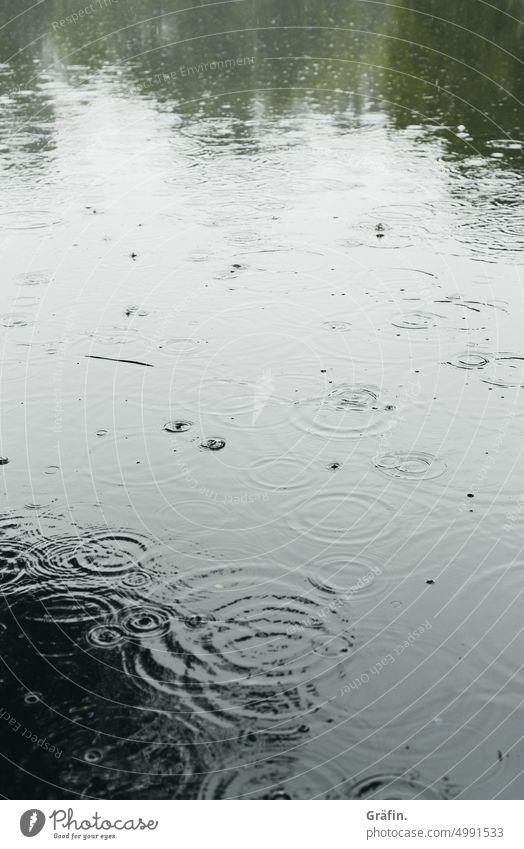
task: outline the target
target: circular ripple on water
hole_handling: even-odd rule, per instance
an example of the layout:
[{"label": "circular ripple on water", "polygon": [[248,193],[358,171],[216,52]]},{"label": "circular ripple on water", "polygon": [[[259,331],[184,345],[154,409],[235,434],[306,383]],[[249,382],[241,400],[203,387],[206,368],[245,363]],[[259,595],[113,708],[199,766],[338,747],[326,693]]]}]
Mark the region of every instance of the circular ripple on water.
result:
[{"label": "circular ripple on water", "polygon": [[250,481],[261,490],[295,490],[313,486],[318,476],[318,468],[304,458],[287,455],[260,458],[252,464],[247,471]]},{"label": "circular ripple on water", "polygon": [[481,379],[486,383],[506,388],[524,388],[524,354],[510,353],[500,353],[492,357],[489,367],[486,374]]},{"label": "circular ripple on water", "polygon": [[169,630],[171,626],[170,617],[168,613],[157,606],[149,605],[140,606],[133,609],[123,612],[119,619],[119,624],[128,638],[136,640],[140,640],[157,638],[166,634]]},{"label": "circular ripple on water", "polygon": [[208,343],[206,340],[187,337],[174,337],[159,341],[157,348],[164,357],[169,360],[169,364],[173,363],[172,356],[193,357],[203,354]]},{"label": "circular ripple on water", "polygon": [[202,250],[197,249],[193,249],[187,252],[186,258],[185,256],[186,261],[193,263],[194,262],[200,263],[201,262],[209,262],[209,254],[208,254]]},{"label": "circular ripple on water", "polygon": [[[517,265],[522,264],[522,251],[524,247],[524,210],[522,202],[522,191],[521,178],[517,170],[500,168],[494,159],[477,173],[475,182],[469,181],[470,191],[460,193],[458,201],[460,216],[453,229],[453,238],[458,242],[460,253],[493,262],[500,261]],[[501,158],[505,155],[499,150],[498,154]],[[499,200],[504,197],[504,204]]]},{"label": "circular ripple on water", "polygon": [[126,655],[126,670],[145,685],[170,697],[177,696],[177,710],[188,715],[204,713],[214,722],[229,724],[239,717],[256,718],[258,722],[276,723],[305,709],[297,689],[314,690],[316,677],[327,672],[338,676],[351,655],[354,636],[344,611],[329,611],[323,598],[303,580],[293,575],[274,578],[278,571],[271,570],[271,581],[260,587],[260,566],[255,572],[249,569],[243,578],[237,574],[234,582],[227,586],[227,572],[224,578],[225,588],[209,592],[209,581],[189,588],[179,583],[178,608],[170,629],[150,647],[142,645],[139,651]]},{"label": "circular ripple on water", "polygon": [[239,429],[271,429],[285,421],[289,411],[289,403],[275,391],[273,378],[266,380],[262,374],[258,381],[251,382],[239,380],[204,378],[198,386],[198,398],[195,402],[200,416],[207,415],[215,416],[227,421],[228,428]]},{"label": "circular ripple on water", "polygon": [[23,505],[28,509],[38,511],[44,510],[49,507],[54,503],[56,503],[58,499],[50,496],[48,492],[41,491],[37,492],[33,490],[30,498]]},{"label": "circular ripple on water", "polygon": [[125,635],[123,631],[119,626],[112,624],[104,624],[92,627],[86,634],[86,639],[89,644],[97,648],[105,648],[110,649],[122,644],[125,642]]},{"label": "circular ripple on water", "polygon": [[138,688],[142,689],[158,703],[159,698],[165,698],[165,708],[173,718],[184,721],[207,738],[217,730],[232,736],[238,733],[239,721],[255,723],[260,728],[282,727],[283,723],[295,723],[306,711],[309,703],[293,688],[284,690],[273,686],[262,688],[247,680],[239,684],[229,683],[224,685],[216,684],[202,666],[182,646],[175,642],[171,632],[160,646],[152,646],[142,642],[138,645],[127,644],[122,658],[124,671]]},{"label": "circular ripple on water", "polygon": [[391,207],[378,208],[369,214],[361,221],[352,227],[350,231],[350,238],[357,245],[364,245],[371,248],[392,249],[406,248],[426,240],[429,234],[427,228],[420,224],[420,214],[411,209],[411,214],[406,207]]},{"label": "circular ripple on water", "polygon": [[209,437],[200,444],[200,448],[208,451],[215,452],[221,450],[226,446],[226,442],[223,438],[219,437]]},{"label": "circular ripple on water", "polygon": [[22,296],[18,296],[11,299],[15,307],[30,308],[38,306],[40,303],[40,297]]},{"label": "circular ripple on water", "polygon": [[296,597],[275,586],[271,592],[256,592],[247,597],[220,601],[215,595],[215,603],[211,606],[196,593],[192,600],[186,599],[186,605],[195,612],[187,619],[184,629],[177,634],[181,647],[191,656],[192,662],[200,667],[195,676],[202,683],[206,680],[219,685],[240,684],[265,688],[279,683],[286,687],[293,687],[305,684],[333,664],[331,653],[322,650],[336,641],[336,658],[342,656],[349,657],[354,641],[347,618],[342,611],[331,611],[328,615],[316,596]]},{"label": "circular ripple on water", "polygon": [[[191,539],[205,535],[211,531],[217,531],[225,527],[230,513],[230,507],[226,502],[226,498],[224,492],[207,490],[207,495],[203,491],[200,497],[171,499],[171,503],[157,511],[156,518],[159,527],[168,533],[182,534],[187,539]],[[206,489],[203,485],[200,489]],[[198,494],[196,488],[194,492]]]},{"label": "circular ripple on water", "polygon": [[168,483],[176,480],[180,473],[175,464],[173,456],[170,451],[170,446],[162,429],[158,428],[154,432],[122,433],[115,436],[106,435],[104,439],[98,439],[93,444],[87,457],[85,473],[89,475],[90,483],[93,479],[97,482],[110,484],[130,490],[137,488],[159,488]]},{"label": "circular ripple on water", "polygon": [[145,587],[151,582],[151,576],[146,572],[139,569],[122,577],[122,585],[134,589]]},{"label": "circular ripple on water", "polygon": [[335,331],[340,332],[346,332],[350,331],[352,326],[349,322],[338,320],[334,320],[330,321],[326,321],[322,322],[322,327],[327,330]]},{"label": "circular ripple on water", "polygon": [[471,370],[477,370],[482,369],[489,364],[490,358],[491,355],[469,350],[455,355],[448,361],[448,364],[460,369]]},{"label": "circular ripple on water", "polygon": [[345,385],[341,385],[332,389],[328,395],[327,404],[337,410],[366,410],[373,409],[377,406],[379,397],[379,391],[378,387],[373,387]]},{"label": "circular ripple on water", "polygon": [[354,799],[406,800],[415,799],[440,800],[446,798],[444,793],[438,791],[437,787],[427,785],[416,776],[378,774],[364,779],[347,787],[343,798]]},{"label": "circular ripple on water", "polygon": [[[205,184],[208,182],[208,178],[203,175],[198,173],[196,169],[190,170],[180,170],[168,176],[163,178],[163,182],[169,185],[176,185],[180,191],[185,191],[193,189],[198,185]],[[183,220],[173,213],[163,213],[169,217],[175,217],[176,220]]]},{"label": "circular ripple on water", "polygon": [[418,300],[426,298],[436,291],[440,285],[437,276],[430,272],[418,269],[398,267],[385,269],[377,268],[369,272],[363,277],[363,281],[369,289],[373,291],[378,290],[390,299],[400,302],[407,300]]},{"label": "circular ripple on water", "polygon": [[296,765],[292,759],[274,758],[254,763],[244,763],[237,761],[235,765],[228,766],[209,772],[199,787],[198,798],[202,800],[252,799],[263,800],[292,800],[286,781],[296,772]]},{"label": "circular ripple on water", "polygon": [[481,209],[477,208],[469,221],[459,226],[456,237],[458,242],[462,244],[464,253],[493,262],[498,261],[518,265],[522,264],[522,252],[524,248],[524,212],[523,214],[521,201],[518,210],[508,202],[507,208],[499,204]]},{"label": "circular ripple on water", "polygon": [[430,480],[441,476],[446,470],[446,465],[443,460],[431,454],[417,451],[404,451],[400,450],[383,454],[372,459],[375,467],[388,476],[405,480]]},{"label": "circular ripple on water", "polygon": [[383,533],[388,533],[388,523],[393,519],[395,512],[385,497],[357,487],[354,492],[349,492],[345,489],[338,489],[333,491],[312,493],[306,500],[303,496],[290,506],[288,517],[289,524],[298,536],[326,544],[344,541],[356,546],[364,545],[373,541]]},{"label": "circular ripple on water", "polygon": [[485,330],[489,322],[498,320],[494,310],[507,312],[507,303],[503,301],[485,301],[469,299],[462,299],[458,294],[434,301],[439,310],[447,307],[452,309],[445,309],[445,316],[439,316],[445,328],[453,332],[457,330],[463,332],[468,332]]},{"label": "circular ripple on water", "polygon": [[246,229],[231,233],[225,236],[225,242],[235,247],[250,247],[262,242],[262,235],[258,231],[246,228]]},{"label": "circular ripple on water", "polygon": [[61,219],[57,218],[50,210],[41,210],[29,208],[17,208],[0,213],[0,230],[19,230],[42,229],[61,223]]},{"label": "circular ripple on water", "polygon": [[374,220],[381,219],[395,224],[399,223],[418,224],[421,220],[435,217],[436,211],[434,207],[429,204],[407,203],[403,204],[389,204],[374,208],[371,214]]},{"label": "circular ripple on water", "polygon": [[115,345],[119,346],[138,341],[139,336],[138,331],[132,328],[121,328],[116,326],[110,329],[92,332],[86,334],[88,337],[103,345]]},{"label": "circular ripple on water", "polygon": [[426,330],[438,326],[439,320],[443,317],[433,313],[420,311],[412,311],[400,315],[392,320],[392,325],[401,329],[416,330]]},{"label": "circular ripple on water", "polygon": [[85,724],[79,716],[79,729],[72,727],[69,743],[76,752],[84,752],[83,757],[91,764],[103,760],[103,768],[81,769],[76,765],[67,776],[67,787],[85,798],[110,798],[131,799],[137,798],[160,799],[187,799],[195,797],[194,785],[198,776],[205,772],[201,750],[186,723],[175,723],[164,711],[152,720],[148,718],[154,711],[142,711],[139,730],[136,723],[129,737],[112,739],[109,746],[90,745],[84,728]]},{"label": "circular ripple on water", "polygon": [[214,116],[205,119],[201,119],[181,126],[179,131],[181,135],[198,142],[199,146],[199,156],[202,155],[201,147],[219,148],[222,153],[231,151],[237,153],[241,148],[254,154],[259,148],[259,142],[252,134],[254,127],[252,122],[248,121],[239,122],[230,116]]},{"label": "circular ripple on water", "polygon": [[9,313],[0,315],[0,325],[7,328],[21,327],[28,326],[31,322],[30,318],[26,315],[22,313]]},{"label": "circular ripple on water", "polygon": [[312,398],[297,402],[294,406],[294,420],[299,429],[309,434],[323,438],[359,438],[383,433],[395,425],[394,405],[377,386],[353,384],[341,384],[332,388],[324,398]]},{"label": "circular ripple on water", "polygon": [[66,585],[61,592],[43,593],[38,598],[33,611],[30,615],[36,621],[55,622],[61,624],[71,624],[83,622],[100,623],[105,624],[113,619],[118,611],[118,605],[107,593],[103,595],[94,588],[92,591],[87,590],[83,591],[76,590],[69,592]]},{"label": "circular ripple on water", "polygon": [[148,550],[148,538],[126,530],[111,531],[94,529],[75,536],[60,537],[49,541],[38,550],[39,558],[34,560],[36,578],[44,578],[57,587],[90,586],[101,580],[106,586],[119,581],[124,575],[135,570],[139,561],[143,559]]},{"label": "circular ripple on water", "polygon": [[0,546],[0,595],[14,595],[31,589],[31,576],[36,570],[37,556],[31,552],[29,548],[13,540],[3,540]]},{"label": "circular ripple on water", "polygon": [[166,431],[170,433],[180,433],[189,431],[191,428],[193,423],[189,421],[178,420],[176,421],[171,421],[166,423],[163,428]]},{"label": "circular ripple on water", "polygon": [[344,770],[333,761],[324,762],[321,756],[315,758],[300,747],[293,751],[254,762],[252,752],[244,752],[245,761],[243,763],[241,749],[234,759],[230,756],[226,764],[217,764],[220,768],[210,770],[201,785],[198,794],[199,799],[216,799],[301,800],[327,796],[333,799],[344,798],[337,794],[336,788],[343,785]]},{"label": "circular ripple on water", "polygon": [[103,757],[103,751],[99,749],[92,748],[85,751],[82,759],[88,763],[97,763],[101,761]]},{"label": "circular ripple on water", "polygon": [[339,599],[356,600],[365,599],[375,595],[384,593],[385,576],[383,570],[383,564],[377,562],[372,558],[355,550],[355,552],[348,551],[347,554],[327,554],[314,559],[305,567],[310,583],[321,592],[326,594],[328,604]]},{"label": "circular ripple on water", "polygon": [[51,274],[44,271],[35,271],[31,272],[25,272],[17,276],[18,285],[25,286],[32,286],[47,285],[52,282],[53,278]]}]

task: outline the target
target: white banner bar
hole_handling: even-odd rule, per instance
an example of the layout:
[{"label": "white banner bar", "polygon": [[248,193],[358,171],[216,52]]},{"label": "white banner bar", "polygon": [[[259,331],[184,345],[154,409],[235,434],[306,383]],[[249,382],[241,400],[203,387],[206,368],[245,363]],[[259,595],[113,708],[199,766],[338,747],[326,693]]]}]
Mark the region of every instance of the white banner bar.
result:
[{"label": "white banner bar", "polygon": [[284,806],[280,802],[236,801],[223,802],[177,801],[33,801],[2,801],[2,845],[8,848],[28,845],[28,839],[35,838],[35,847],[81,845],[154,847],[158,849],[173,849],[178,846],[219,849],[274,849],[293,846],[298,849],[381,847],[399,846],[412,847],[484,847],[488,849],[522,849],[522,803],[518,801],[434,801],[368,802],[364,801],[314,802],[298,801]]}]

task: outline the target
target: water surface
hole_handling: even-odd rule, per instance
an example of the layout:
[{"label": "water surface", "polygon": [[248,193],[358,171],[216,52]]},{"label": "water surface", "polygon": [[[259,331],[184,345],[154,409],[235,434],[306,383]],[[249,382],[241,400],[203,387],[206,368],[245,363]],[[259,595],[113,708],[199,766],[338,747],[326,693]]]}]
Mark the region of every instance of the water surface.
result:
[{"label": "water surface", "polygon": [[510,0],[407,0],[402,4],[356,0],[235,0],[211,3],[97,1],[82,18],[74,0],[4,0],[0,14],[1,294],[0,448],[3,501],[0,522],[2,795],[11,798],[307,799],[390,798],[522,798],[522,443],[524,424],[522,6]]}]

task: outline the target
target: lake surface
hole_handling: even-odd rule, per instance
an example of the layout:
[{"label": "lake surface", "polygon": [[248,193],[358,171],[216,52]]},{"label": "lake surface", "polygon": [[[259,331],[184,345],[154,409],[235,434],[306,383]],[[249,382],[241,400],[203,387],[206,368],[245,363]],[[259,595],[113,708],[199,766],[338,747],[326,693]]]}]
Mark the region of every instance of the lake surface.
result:
[{"label": "lake surface", "polygon": [[363,0],[241,0],[193,5],[159,0],[72,2],[3,0],[0,19],[1,292],[0,450],[3,500],[0,521],[2,795],[9,798],[518,799],[524,794],[522,713],[523,669],[524,202],[522,3],[505,0],[405,0],[400,4]]}]

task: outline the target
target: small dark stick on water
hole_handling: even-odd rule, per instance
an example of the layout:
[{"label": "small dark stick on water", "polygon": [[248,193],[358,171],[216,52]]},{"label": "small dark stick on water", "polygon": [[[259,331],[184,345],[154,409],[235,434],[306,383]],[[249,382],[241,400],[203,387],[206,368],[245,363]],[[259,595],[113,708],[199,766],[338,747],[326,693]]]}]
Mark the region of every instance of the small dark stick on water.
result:
[{"label": "small dark stick on water", "polygon": [[97,355],[85,355],[86,358],[91,358],[95,359],[111,361],[116,362],[125,363],[138,365],[146,367],[154,367],[153,364],[146,363],[144,362],[125,359],[116,358],[108,357]]}]

